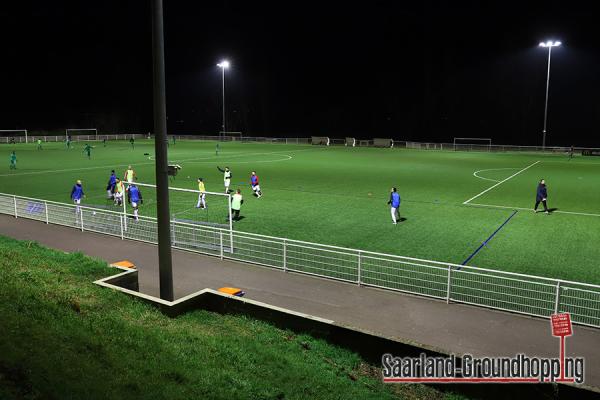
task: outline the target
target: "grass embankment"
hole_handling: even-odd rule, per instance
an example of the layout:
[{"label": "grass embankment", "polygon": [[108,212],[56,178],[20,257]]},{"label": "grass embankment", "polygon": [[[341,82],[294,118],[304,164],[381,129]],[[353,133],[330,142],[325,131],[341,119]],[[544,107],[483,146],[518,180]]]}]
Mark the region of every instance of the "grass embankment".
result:
[{"label": "grass embankment", "polygon": [[171,320],[153,308],[123,294],[95,286],[92,281],[114,273],[103,263],[79,254],[67,254],[44,248],[32,242],[20,242],[0,236],[0,398],[5,399],[120,399],[306,399],[381,399],[394,398],[429,399],[454,397],[421,385],[403,386],[381,384],[379,369],[364,363],[358,355],[306,335],[299,335],[276,328],[266,323],[239,316],[226,316],[204,311],[196,311]]}]

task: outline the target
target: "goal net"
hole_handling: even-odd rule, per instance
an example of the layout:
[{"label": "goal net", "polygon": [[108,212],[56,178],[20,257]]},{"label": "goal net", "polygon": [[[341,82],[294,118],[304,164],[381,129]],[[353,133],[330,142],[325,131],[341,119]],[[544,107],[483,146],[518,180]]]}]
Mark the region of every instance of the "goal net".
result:
[{"label": "goal net", "polygon": [[393,141],[392,139],[384,138],[374,138],[373,141],[373,146],[376,147],[381,147],[392,148],[393,146]]},{"label": "goal net", "polygon": [[96,128],[85,128],[81,129],[73,128],[65,129],[65,139],[69,138],[76,141],[83,140],[98,140],[98,133]]},{"label": "goal net", "polygon": [[22,130],[14,129],[16,130],[0,130],[0,143],[19,143],[23,142],[28,143],[28,131],[24,129]]},{"label": "goal net", "polygon": [[345,146],[354,147],[356,146],[356,139],[351,137],[346,137],[345,140]]},{"label": "goal net", "polygon": [[243,136],[241,131],[220,131],[219,133],[219,137],[223,140],[228,141],[241,141]]},{"label": "goal net", "polygon": [[492,142],[491,138],[456,138],[456,136],[453,140],[453,146],[455,151],[460,150],[469,150],[490,151],[491,149]]},{"label": "goal net", "polygon": [[313,136],[312,135],[311,140],[312,145],[324,145],[329,146],[330,144],[330,138],[328,137],[323,137]]}]

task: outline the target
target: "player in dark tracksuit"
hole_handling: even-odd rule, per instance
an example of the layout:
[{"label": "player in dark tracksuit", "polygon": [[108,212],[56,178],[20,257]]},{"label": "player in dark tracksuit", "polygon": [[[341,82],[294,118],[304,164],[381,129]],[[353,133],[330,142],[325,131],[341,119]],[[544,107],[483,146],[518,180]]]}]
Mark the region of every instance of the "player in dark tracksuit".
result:
[{"label": "player in dark tracksuit", "polygon": [[547,190],[546,186],[545,181],[546,180],[542,179],[537,186],[536,201],[534,208],[534,212],[536,212],[540,202],[543,204],[544,208],[544,212],[548,215],[549,211],[547,207]]}]

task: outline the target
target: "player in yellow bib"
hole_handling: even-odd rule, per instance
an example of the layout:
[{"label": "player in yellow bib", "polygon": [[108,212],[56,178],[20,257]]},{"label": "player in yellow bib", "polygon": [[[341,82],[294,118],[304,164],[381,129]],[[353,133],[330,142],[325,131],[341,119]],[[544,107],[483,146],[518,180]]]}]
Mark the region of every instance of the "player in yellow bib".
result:
[{"label": "player in yellow bib", "polygon": [[205,199],[206,192],[205,185],[203,181],[203,178],[198,178],[198,189],[200,193],[199,192],[198,201],[196,207],[197,208],[206,208],[206,204]]},{"label": "player in yellow bib", "polygon": [[116,178],[116,180],[114,190],[114,204],[120,206],[122,205],[123,197],[125,190],[123,182],[118,178]]},{"label": "player in yellow bib", "polygon": [[125,171],[123,180],[127,182],[129,184],[131,184],[135,181],[133,180],[137,180],[136,174],[131,165],[129,165],[127,170]]}]

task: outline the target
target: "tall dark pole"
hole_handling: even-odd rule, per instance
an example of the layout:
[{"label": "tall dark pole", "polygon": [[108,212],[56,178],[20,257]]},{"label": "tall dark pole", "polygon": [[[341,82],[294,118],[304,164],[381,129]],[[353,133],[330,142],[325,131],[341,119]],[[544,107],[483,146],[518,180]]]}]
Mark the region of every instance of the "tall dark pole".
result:
[{"label": "tall dark pole", "polygon": [[159,282],[161,299],[170,301],[174,300],[173,291],[172,260],[171,249],[168,169],[167,148],[168,144],[166,118],[166,102],[164,56],[163,17],[163,7],[162,0],[153,0],[152,4],[153,26],[153,102],[155,145],[157,206],[158,247],[159,261]]}]

